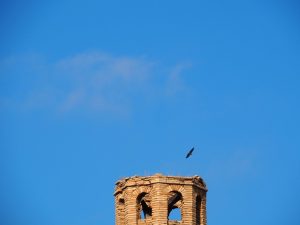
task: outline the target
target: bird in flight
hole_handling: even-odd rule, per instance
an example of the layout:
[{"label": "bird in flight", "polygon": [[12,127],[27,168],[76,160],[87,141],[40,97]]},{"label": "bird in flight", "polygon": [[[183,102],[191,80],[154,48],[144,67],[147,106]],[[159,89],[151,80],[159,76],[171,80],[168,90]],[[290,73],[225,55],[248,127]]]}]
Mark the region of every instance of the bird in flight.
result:
[{"label": "bird in flight", "polygon": [[187,153],[186,158],[189,158],[192,154],[194,150],[194,147]]}]

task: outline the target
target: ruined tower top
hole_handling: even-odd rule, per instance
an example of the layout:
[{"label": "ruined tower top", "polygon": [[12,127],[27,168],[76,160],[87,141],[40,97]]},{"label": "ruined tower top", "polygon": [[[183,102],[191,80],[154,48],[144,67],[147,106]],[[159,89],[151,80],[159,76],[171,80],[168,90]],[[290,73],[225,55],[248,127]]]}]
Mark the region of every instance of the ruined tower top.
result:
[{"label": "ruined tower top", "polygon": [[[115,196],[116,216],[116,225],[142,225],[146,224],[165,225],[169,224],[170,225],[206,225],[206,194],[207,190],[206,185],[202,178],[198,176],[189,177],[173,176],[165,176],[161,174],[156,174],[152,176],[135,176],[126,178],[119,180],[116,184],[114,196]],[[178,210],[179,210],[179,218],[172,218],[172,212]]]}]

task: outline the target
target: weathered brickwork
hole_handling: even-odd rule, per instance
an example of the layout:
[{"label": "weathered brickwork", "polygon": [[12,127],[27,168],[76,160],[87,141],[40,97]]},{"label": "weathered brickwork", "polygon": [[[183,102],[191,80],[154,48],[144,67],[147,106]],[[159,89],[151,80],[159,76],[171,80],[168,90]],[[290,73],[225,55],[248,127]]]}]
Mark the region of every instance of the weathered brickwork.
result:
[{"label": "weathered brickwork", "polygon": [[[206,194],[207,190],[205,182],[198,176],[189,177],[171,176],[164,176],[161,174],[154,174],[156,175],[144,177],[135,176],[119,180],[116,184],[114,196],[115,196],[115,217],[116,225],[207,225],[206,212]],[[171,211],[177,208],[180,209],[181,218],[177,220],[169,218]]]}]

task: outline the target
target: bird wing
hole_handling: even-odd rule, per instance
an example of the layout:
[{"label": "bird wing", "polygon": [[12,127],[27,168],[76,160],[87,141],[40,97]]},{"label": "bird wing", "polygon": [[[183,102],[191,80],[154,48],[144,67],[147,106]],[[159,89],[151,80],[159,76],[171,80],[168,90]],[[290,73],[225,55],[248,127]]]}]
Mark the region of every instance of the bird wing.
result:
[{"label": "bird wing", "polygon": [[190,157],[191,156],[193,151],[194,151],[194,146],[188,153],[186,156],[186,158]]}]

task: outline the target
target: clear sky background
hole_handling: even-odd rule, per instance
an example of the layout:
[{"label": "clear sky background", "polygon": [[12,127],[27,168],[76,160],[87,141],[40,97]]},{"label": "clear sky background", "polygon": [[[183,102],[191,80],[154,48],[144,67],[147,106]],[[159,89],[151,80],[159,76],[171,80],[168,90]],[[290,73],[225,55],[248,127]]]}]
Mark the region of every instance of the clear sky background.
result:
[{"label": "clear sky background", "polygon": [[[151,175],[158,172],[168,175],[191,176],[197,174],[204,178],[208,186],[208,225],[214,225],[300,225],[300,145],[299,141],[300,111],[299,103],[300,93],[300,2],[290,0],[240,0],[218,1],[197,0],[193,1],[157,0],[99,1],[85,0],[21,1],[13,0],[0,2],[0,224],[2,225],[114,225],[114,184],[120,178],[135,175]],[[186,161],[185,154],[192,146],[196,148],[192,157]]]}]

